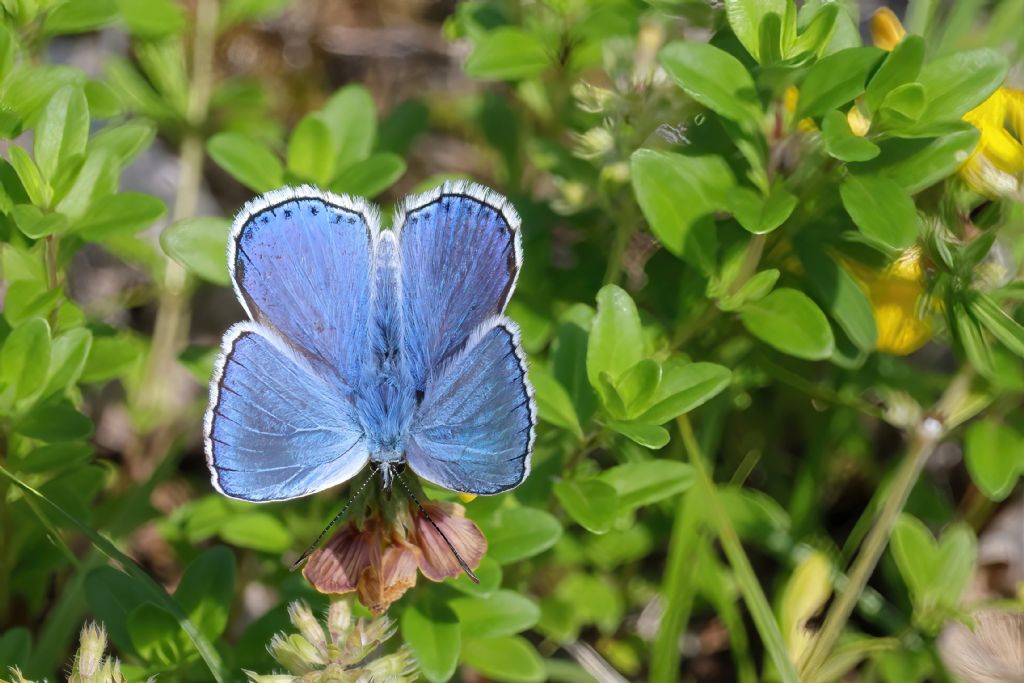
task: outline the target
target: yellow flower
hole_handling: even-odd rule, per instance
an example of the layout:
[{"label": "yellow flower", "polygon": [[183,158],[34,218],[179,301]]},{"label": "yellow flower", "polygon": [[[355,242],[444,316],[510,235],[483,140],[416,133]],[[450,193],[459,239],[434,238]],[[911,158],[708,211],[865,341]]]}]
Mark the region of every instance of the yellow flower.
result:
[{"label": "yellow flower", "polygon": [[[783,108],[790,117],[795,113],[799,100],[800,93],[797,86],[789,85],[783,93],[782,104]],[[811,132],[817,129],[812,119],[805,117],[798,122],[798,129],[803,132]]]},{"label": "yellow flower", "polygon": [[960,176],[972,190],[989,197],[1024,198],[1024,120],[1024,92],[1006,87],[1001,87],[986,100],[962,118],[980,131],[978,144],[959,170]]},{"label": "yellow flower", "polygon": [[878,335],[875,350],[900,355],[907,355],[921,348],[932,335],[932,326],[930,320],[922,315],[922,298],[925,294],[924,271],[920,247],[911,247],[886,268],[878,270],[848,260],[846,264],[865,292],[873,309]]},{"label": "yellow flower", "polygon": [[852,133],[860,137],[866,136],[870,128],[871,124],[870,118],[863,113],[857,102],[851,107],[847,114],[847,121]]},{"label": "yellow flower", "polygon": [[[979,142],[959,170],[959,175],[972,190],[989,197],[1024,198],[1024,92],[1006,87],[1001,87],[980,105],[963,116],[963,120],[980,130]],[[887,8],[880,8],[871,18],[871,30],[874,45],[890,52],[907,33],[896,15]],[[851,128],[857,132],[852,119]]]},{"label": "yellow flower", "polygon": [[897,16],[888,8],[884,7],[879,9],[873,14],[870,22],[872,39],[875,46],[890,52],[906,35],[906,31]]}]

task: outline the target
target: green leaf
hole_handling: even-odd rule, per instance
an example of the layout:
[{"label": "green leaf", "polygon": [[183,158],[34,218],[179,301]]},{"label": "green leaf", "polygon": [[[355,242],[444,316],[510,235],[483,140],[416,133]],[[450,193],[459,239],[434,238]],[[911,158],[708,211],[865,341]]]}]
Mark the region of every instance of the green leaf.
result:
[{"label": "green leaf", "polygon": [[736,188],[732,190],[730,200],[730,209],[742,227],[754,234],[763,234],[773,231],[784,223],[792,213],[798,202],[797,197],[788,191],[782,184],[778,183],[772,189],[769,195],[765,197],[747,188]]},{"label": "green leaf", "polygon": [[95,617],[103,623],[109,634],[112,641],[122,650],[129,653],[135,652],[128,626],[128,615],[135,609],[146,602],[149,597],[144,589],[123,572],[108,566],[101,566],[88,573],[84,582],[85,596],[89,606]]},{"label": "green leaf", "polygon": [[776,45],[763,45],[762,33],[767,23],[771,23],[768,18],[774,14],[774,23],[779,27],[786,8],[785,0],[725,0],[726,17],[733,32],[752,57],[762,63],[766,61],[761,57],[766,51],[772,53],[781,52],[779,42],[781,30],[774,31]]},{"label": "green leaf", "polygon": [[333,192],[365,197],[374,197],[389,188],[403,176],[407,168],[404,160],[398,155],[388,152],[376,153],[365,159],[351,165],[339,174],[330,187]]},{"label": "green leaf", "polygon": [[21,435],[50,443],[79,440],[91,436],[93,429],[92,422],[86,416],[79,412],[68,401],[58,400],[38,404],[13,424],[13,430]]},{"label": "green leaf", "polygon": [[595,313],[593,309],[583,304],[573,304],[561,316],[552,348],[553,375],[567,391],[572,400],[581,424],[586,424],[592,416],[597,406],[597,395],[588,378],[586,358],[589,341],[589,332]]},{"label": "green leaf", "polygon": [[540,619],[540,609],[533,601],[517,592],[509,590],[498,590],[488,597],[456,597],[450,601],[449,605],[458,617],[460,627],[464,639],[488,638],[513,635],[533,627]]},{"label": "green leaf", "polygon": [[164,229],[160,237],[161,246],[168,255],[187,269],[206,280],[221,285],[231,284],[226,262],[227,242],[230,230],[230,224],[226,219],[218,217],[197,217],[178,221]]},{"label": "green leaf", "polygon": [[92,347],[80,380],[84,383],[102,382],[122,375],[137,362],[143,350],[141,340],[129,334],[121,334],[113,336],[94,336]]},{"label": "green leaf", "polygon": [[1008,67],[1006,58],[995,49],[981,48],[956,53],[931,61],[923,67],[917,80],[923,87],[928,97],[928,102],[919,120],[921,126],[940,121],[959,119],[991,95],[1004,81]]},{"label": "green leaf", "polygon": [[220,545],[206,550],[188,565],[174,594],[175,598],[189,618],[206,638],[214,641],[223,633],[227,625],[233,597],[235,580],[235,558],[230,550]]},{"label": "green leaf", "polygon": [[541,510],[527,507],[501,509],[491,520],[479,523],[488,541],[488,556],[502,564],[509,564],[539,554],[554,545],[562,533],[561,525],[553,516]]},{"label": "green leaf", "polygon": [[973,296],[970,301],[970,310],[982,325],[1011,351],[1018,356],[1024,357],[1024,327],[1000,307],[989,295],[980,293]]},{"label": "green leaf", "polygon": [[55,208],[72,220],[81,218],[95,201],[116,191],[118,183],[119,168],[111,153],[105,150],[96,150],[89,153],[71,185]]},{"label": "green leaf", "polygon": [[880,67],[872,77],[865,92],[865,102],[870,112],[876,112],[889,92],[902,85],[914,81],[920,72],[923,61],[925,49],[924,38],[916,35],[908,35],[888,54]]},{"label": "green leaf", "polygon": [[110,153],[121,167],[126,166],[136,159],[143,150],[148,148],[155,136],[156,128],[152,123],[140,120],[132,120],[120,125],[106,127],[90,139],[87,146],[88,153],[94,152],[102,149]]},{"label": "green leaf", "polygon": [[631,179],[637,200],[654,234],[667,249],[704,273],[710,273],[714,268],[717,239],[712,215],[715,211],[727,208],[734,181],[731,171],[722,159],[716,156],[691,157],[673,153],[642,149],[635,152],[631,158]]},{"label": "green leaf", "polygon": [[735,122],[752,126],[758,125],[763,113],[752,77],[740,61],[726,52],[707,43],[691,42],[671,42],[659,52],[659,60],[671,78],[696,101],[722,116]]},{"label": "green leaf", "polygon": [[72,232],[89,241],[100,241],[121,236],[134,234],[151,225],[161,218],[166,211],[166,207],[160,199],[147,194],[132,192],[124,192],[106,196],[97,200],[86,214],[72,226]]},{"label": "green leaf", "polygon": [[358,85],[351,85],[343,88],[333,95],[324,105],[321,119],[330,129],[335,151],[335,171],[340,172],[355,163],[368,158],[376,140],[377,120],[376,107],[371,94],[365,87]]},{"label": "green leaf", "polygon": [[115,0],[70,0],[59,5],[45,15],[43,23],[43,34],[50,36],[64,34],[74,34],[92,31],[109,23],[116,18],[117,6]]},{"label": "green leaf", "polygon": [[818,244],[808,244],[798,243],[797,250],[813,296],[836,321],[856,347],[864,351],[873,351],[877,341],[877,329],[873,309],[864,292],[850,274],[826,253],[821,250]]},{"label": "green leaf", "polygon": [[694,482],[694,472],[692,466],[673,460],[655,459],[646,461],[622,464],[606,470],[599,476],[599,480],[613,487],[618,495],[618,509],[620,513],[651,504],[671,496],[677,495],[690,488]]},{"label": "green leaf", "polygon": [[628,421],[610,420],[605,423],[610,429],[623,435],[638,444],[650,449],[657,450],[668,444],[670,436],[667,430],[659,426],[638,421]]},{"label": "green leaf", "polygon": [[654,398],[653,406],[637,419],[647,424],[663,424],[702,405],[725,389],[731,381],[731,371],[723,366],[704,362],[690,363],[671,360],[664,365],[662,381]]},{"label": "green leaf", "polygon": [[529,379],[535,390],[535,396],[540,418],[554,425],[570,431],[580,439],[584,436],[573,403],[567,392],[557,380],[539,365],[532,365],[529,369]]},{"label": "green leaf", "polygon": [[879,109],[878,118],[878,124],[880,128],[897,130],[915,123],[920,119],[926,103],[926,96],[924,88],[918,83],[908,83],[895,88],[887,94]]},{"label": "green leaf", "polygon": [[986,419],[972,423],[967,429],[965,436],[965,462],[972,479],[985,496],[994,501],[1002,501],[1012,492],[1020,475],[1024,473],[1024,441],[1016,431],[991,419]]},{"label": "green leaf", "polygon": [[18,460],[15,464],[17,471],[30,474],[51,472],[64,469],[71,469],[81,466],[90,460],[94,453],[92,446],[86,443],[72,442],[66,442],[41,446],[34,449],[28,456]]},{"label": "green leaf", "polygon": [[16,145],[11,145],[8,149],[8,158],[28,196],[34,205],[40,208],[47,207],[52,197],[52,189],[43,179],[37,166],[25,151]]},{"label": "green leaf", "polygon": [[745,302],[761,300],[773,289],[780,276],[780,271],[776,269],[769,269],[757,273],[749,278],[735,293],[723,295],[717,302],[719,309],[725,311],[734,311],[742,307]]},{"label": "green leaf", "polygon": [[148,601],[135,608],[128,615],[127,624],[133,648],[146,661],[158,663],[164,666],[169,666],[181,660],[183,655],[177,635],[180,631],[176,619],[164,609]]},{"label": "green leaf", "polygon": [[479,566],[473,571],[479,580],[479,584],[474,582],[463,572],[456,577],[447,579],[446,583],[464,594],[480,597],[488,597],[500,588],[503,574],[500,564],[492,558],[485,556],[481,561]]},{"label": "green leaf", "polygon": [[614,379],[641,360],[644,353],[644,339],[639,317],[635,304],[627,292],[615,285],[606,285],[597,293],[597,313],[593,321],[587,348],[587,374],[592,386],[598,387],[600,374],[605,371]]},{"label": "green leaf", "polygon": [[749,332],[771,346],[784,353],[808,360],[820,360],[830,357],[834,348],[834,338],[827,319],[822,311],[813,301],[800,291],[787,288],[780,288],[772,292],[762,300],[746,304],[740,312],[741,321]]},{"label": "green leaf", "polygon": [[913,195],[953,174],[962,164],[977,143],[979,136],[978,130],[965,122],[961,130],[937,138],[888,140],[880,145],[881,154],[873,160],[851,166],[850,170],[858,174],[874,174],[890,178],[903,187],[906,192]]},{"label": "green leaf", "polygon": [[622,399],[627,417],[634,417],[648,408],[660,384],[662,376],[662,369],[659,363],[650,359],[643,359],[623,373],[615,383],[617,393]]},{"label": "green leaf", "polygon": [[546,678],[544,664],[531,642],[519,636],[468,640],[463,647],[463,661],[491,680],[512,683],[538,683]]},{"label": "green leaf", "polygon": [[866,82],[869,74],[884,54],[882,50],[872,47],[855,47],[845,49],[822,58],[811,66],[800,88],[800,95],[795,115],[796,120],[806,117],[816,117],[851,101],[864,92]]},{"label": "green leaf", "polygon": [[286,162],[288,172],[321,186],[325,186],[333,178],[335,157],[329,152],[334,146],[330,130],[319,115],[314,113],[306,116],[299,122],[293,131],[288,143]]},{"label": "green leaf", "polygon": [[11,216],[21,232],[31,238],[36,239],[65,232],[69,226],[69,222],[64,215],[57,213],[44,213],[34,205],[28,204],[21,204],[14,207],[11,212]]},{"label": "green leaf", "polygon": [[246,512],[233,515],[224,522],[219,531],[221,538],[227,542],[238,547],[242,547],[274,554],[279,554],[287,550],[291,546],[292,536],[276,516],[263,512]]},{"label": "green leaf", "polygon": [[18,326],[9,334],[0,349],[0,386],[5,387],[5,391],[10,391],[15,399],[23,398],[40,390],[46,378],[50,362],[50,351],[51,347],[50,328],[46,320],[42,318],[31,318]]},{"label": "green leaf", "polygon": [[854,134],[850,128],[846,115],[836,110],[832,110],[824,116],[822,124],[822,135],[826,150],[831,157],[844,161],[866,161],[879,155],[880,149],[877,145],[863,137]]},{"label": "green leaf", "polygon": [[539,38],[521,29],[512,27],[501,27],[489,33],[481,39],[475,42],[473,49],[465,64],[465,71],[470,77],[487,80],[516,80],[530,78],[539,74],[549,67],[554,61],[546,46]]},{"label": "green leaf", "polygon": [[918,217],[914,201],[898,183],[882,176],[856,175],[850,174],[839,188],[844,207],[863,234],[873,243],[897,250],[906,248],[915,241],[918,231]]},{"label": "green leaf", "polygon": [[34,137],[34,157],[43,178],[50,182],[56,177],[57,171],[85,151],[90,123],[88,105],[81,87],[68,85],[57,90],[50,99],[36,126]]},{"label": "green leaf", "polygon": [[86,328],[73,328],[59,335],[53,340],[46,383],[42,395],[47,396],[54,393],[63,391],[77,382],[82,373],[91,348],[92,340],[92,333]]},{"label": "green leaf", "polygon": [[6,630],[0,638],[0,665],[5,671],[12,667],[20,667],[24,668],[27,664],[31,648],[31,632],[25,627],[15,627]]},{"label": "green leaf", "polygon": [[592,533],[601,534],[608,532],[615,517],[618,506],[616,489],[600,479],[586,479],[578,480],[568,479],[554,483],[553,491],[562,506],[576,522]]},{"label": "green leaf", "polygon": [[9,284],[4,296],[4,308],[3,315],[12,326],[16,326],[28,319],[34,317],[47,317],[57,303],[63,296],[62,288],[50,289],[47,282],[34,280],[15,280]]},{"label": "green leaf", "polygon": [[141,38],[152,39],[160,38],[181,32],[185,26],[184,8],[169,0],[117,0],[119,10],[118,14],[132,34]]},{"label": "green leaf", "polygon": [[820,57],[827,47],[836,29],[838,16],[840,9],[838,4],[830,2],[820,4],[812,17],[807,23],[802,33],[798,36],[786,57],[794,57],[807,53]]},{"label": "green leaf", "polygon": [[458,662],[461,646],[460,630],[457,616],[446,604],[434,600],[414,603],[406,608],[401,617],[401,639],[413,650],[421,672],[427,680],[434,682],[447,681],[454,675]]},{"label": "green leaf", "polygon": [[214,135],[206,145],[212,159],[234,178],[255,192],[264,192],[280,187],[284,182],[284,172],[280,161],[267,147],[242,133],[228,132]]}]

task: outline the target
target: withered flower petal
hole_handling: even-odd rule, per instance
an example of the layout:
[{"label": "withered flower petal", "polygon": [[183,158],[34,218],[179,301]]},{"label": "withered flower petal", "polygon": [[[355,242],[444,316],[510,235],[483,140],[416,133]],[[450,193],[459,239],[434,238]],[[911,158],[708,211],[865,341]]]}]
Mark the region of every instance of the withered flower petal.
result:
[{"label": "withered flower petal", "polygon": [[303,570],[303,575],[317,591],[330,594],[342,594],[355,591],[362,573],[373,564],[380,564],[381,543],[378,530],[374,524],[361,531],[353,525],[347,525],[337,532],[326,544],[311,555]]},{"label": "withered flower petal", "polygon": [[379,563],[373,563],[363,571],[357,585],[359,599],[374,615],[382,614],[411,587],[416,584],[417,555],[413,547],[401,542],[386,547]]},{"label": "withered flower petal", "polygon": [[[424,502],[423,507],[469,566],[474,569],[478,566],[487,548],[486,539],[476,523],[464,517],[464,507],[453,503],[435,502]],[[419,567],[424,576],[433,581],[441,581],[448,577],[456,577],[461,573],[462,569],[444,540],[422,514],[417,514],[415,520],[415,534],[414,541],[419,550]]]}]

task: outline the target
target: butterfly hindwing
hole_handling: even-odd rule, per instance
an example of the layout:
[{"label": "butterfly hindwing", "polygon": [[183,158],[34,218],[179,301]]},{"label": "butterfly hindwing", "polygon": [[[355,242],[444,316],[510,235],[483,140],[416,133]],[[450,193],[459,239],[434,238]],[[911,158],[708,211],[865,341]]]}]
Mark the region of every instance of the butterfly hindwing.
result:
[{"label": "butterfly hindwing", "polygon": [[308,357],[317,372],[350,387],[357,381],[366,344],[371,288],[372,254],[378,232],[376,210],[364,201],[323,193],[309,186],[272,191],[247,204],[234,223],[229,250],[229,265],[239,299],[253,320],[274,330],[293,347]]},{"label": "butterfly hindwing", "polygon": [[470,337],[463,350],[443,364],[428,380],[407,443],[408,466],[420,477],[451,490],[476,494],[495,494],[522,484],[529,472],[536,422],[536,411],[532,388],[527,379],[525,358],[520,345],[518,327],[508,318],[495,317],[484,322]]},{"label": "butterfly hindwing", "polygon": [[295,498],[334,486],[356,475],[370,457],[353,407],[336,388],[311,368],[306,360],[271,332],[253,322],[235,324],[226,334],[211,386],[211,398],[205,421],[206,450],[214,486],[228,496],[254,502],[265,502]]},{"label": "butterfly hindwing", "polygon": [[417,389],[421,390],[430,374],[447,358],[460,349],[472,332],[486,320],[503,312],[512,293],[522,260],[518,215],[503,197],[479,185],[455,182],[423,195],[407,198],[395,221],[401,256],[401,301],[404,333],[403,350],[409,373]]}]

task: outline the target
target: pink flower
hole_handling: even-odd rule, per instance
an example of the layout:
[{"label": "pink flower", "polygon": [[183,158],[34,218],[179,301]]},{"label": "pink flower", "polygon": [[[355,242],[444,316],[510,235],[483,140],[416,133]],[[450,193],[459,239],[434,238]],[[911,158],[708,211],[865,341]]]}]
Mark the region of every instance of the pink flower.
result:
[{"label": "pink flower", "polygon": [[322,593],[341,594],[356,592],[360,601],[374,614],[381,614],[417,582],[417,569],[429,580],[439,581],[460,575],[462,569],[438,530],[442,532],[470,567],[477,568],[486,550],[486,540],[476,524],[464,516],[464,507],[454,503],[427,501],[422,505],[437,526],[437,530],[412,502],[390,506],[385,515],[374,508],[364,519],[350,522],[344,526],[321,548],[312,553],[302,573],[315,589]]}]

